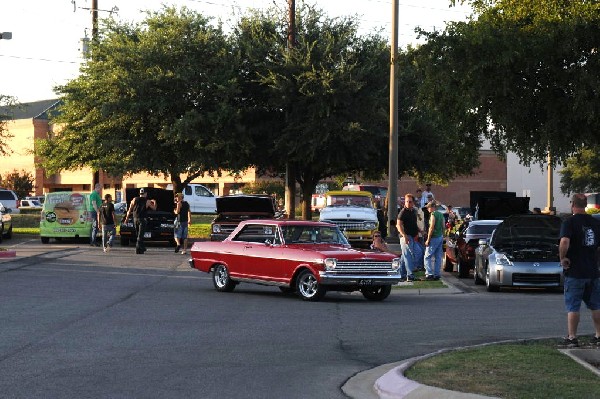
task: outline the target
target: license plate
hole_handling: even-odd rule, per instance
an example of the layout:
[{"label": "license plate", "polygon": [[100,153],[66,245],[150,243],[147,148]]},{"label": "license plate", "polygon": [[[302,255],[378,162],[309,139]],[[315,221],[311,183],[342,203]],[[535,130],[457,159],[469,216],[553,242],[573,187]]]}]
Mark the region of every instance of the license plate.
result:
[{"label": "license plate", "polygon": [[362,279],[357,283],[361,286],[366,286],[374,284],[372,279]]},{"label": "license plate", "polygon": [[151,238],[151,232],[145,232],[144,234],[144,238]]}]

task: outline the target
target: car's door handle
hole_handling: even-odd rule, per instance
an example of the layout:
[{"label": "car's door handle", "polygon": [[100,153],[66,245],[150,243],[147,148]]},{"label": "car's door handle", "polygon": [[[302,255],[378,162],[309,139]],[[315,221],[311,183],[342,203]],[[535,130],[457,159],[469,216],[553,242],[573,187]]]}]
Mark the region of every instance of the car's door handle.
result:
[{"label": "car's door handle", "polygon": [[245,245],[244,248],[247,249],[252,248],[252,246],[250,245]]}]

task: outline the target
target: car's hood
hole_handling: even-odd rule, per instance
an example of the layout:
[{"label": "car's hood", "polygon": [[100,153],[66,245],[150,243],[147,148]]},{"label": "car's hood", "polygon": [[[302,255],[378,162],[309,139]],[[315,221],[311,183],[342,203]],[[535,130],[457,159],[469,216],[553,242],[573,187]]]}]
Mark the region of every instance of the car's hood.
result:
[{"label": "car's hood", "polygon": [[[173,213],[175,207],[173,190],[169,190],[165,189],[150,187],[143,187],[147,193],[147,199],[153,199],[157,202],[157,207],[156,211],[159,212]],[[132,199],[139,196],[139,192],[140,188],[126,188],[126,200],[128,208]],[[149,212],[153,212],[150,209]]]},{"label": "car's hood", "polygon": [[498,219],[504,219],[512,215],[520,215],[529,213],[529,197],[514,197],[512,198],[481,198],[478,202],[477,219],[481,220]]},{"label": "car's hood", "polygon": [[496,247],[506,245],[523,245],[532,246],[537,243],[542,244],[558,244],[561,221],[559,217],[548,215],[533,215],[514,215],[507,218],[501,223],[497,227],[493,236],[493,240],[492,245]]},{"label": "car's hood", "polygon": [[268,196],[240,195],[233,195],[229,196],[216,197],[216,208],[217,214],[253,215],[275,215],[275,206],[272,197]]},{"label": "car's hood", "polygon": [[327,206],[329,207],[322,208],[320,214],[320,221],[331,220],[341,220],[345,219],[350,220],[354,220],[358,219],[363,220],[370,220],[377,221],[377,214],[376,210],[372,208],[349,206]]},{"label": "car's hood", "polygon": [[362,250],[341,245],[311,244],[290,244],[285,246],[291,249],[297,249],[310,252],[314,252],[327,258],[335,258],[339,260],[366,261],[370,260],[375,261],[390,261],[391,259],[401,257],[392,253],[366,250]]}]

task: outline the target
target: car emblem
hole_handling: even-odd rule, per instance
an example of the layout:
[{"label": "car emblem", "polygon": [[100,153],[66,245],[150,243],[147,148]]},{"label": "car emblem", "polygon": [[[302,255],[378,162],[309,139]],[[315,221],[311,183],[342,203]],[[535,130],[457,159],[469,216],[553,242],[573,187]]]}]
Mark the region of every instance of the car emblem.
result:
[{"label": "car emblem", "polygon": [[533,267],[539,267],[540,265],[540,263],[536,262],[534,262],[533,265]]},{"label": "car emblem", "polygon": [[347,218],[350,218],[351,215],[349,214],[347,214]]}]

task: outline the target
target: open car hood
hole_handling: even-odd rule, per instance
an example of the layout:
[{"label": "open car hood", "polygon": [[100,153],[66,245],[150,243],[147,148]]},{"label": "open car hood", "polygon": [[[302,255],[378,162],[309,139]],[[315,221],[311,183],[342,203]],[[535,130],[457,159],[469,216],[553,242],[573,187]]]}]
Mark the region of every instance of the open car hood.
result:
[{"label": "open car hood", "polygon": [[505,245],[512,245],[516,244],[531,245],[534,243],[547,244],[558,244],[559,240],[561,221],[559,217],[548,215],[533,215],[515,215],[508,217],[501,223],[497,227],[494,233],[492,243],[494,247]]},{"label": "open car hood", "polygon": [[[156,212],[162,212],[173,213],[175,208],[174,199],[174,195],[173,190],[169,190],[165,189],[150,187],[143,187],[148,194],[146,198],[155,200],[157,204]],[[129,205],[133,198],[139,196],[139,192],[140,188],[126,188],[126,193],[127,210],[129,207]],[[150,209],[149,212],[153,212]]]},{"label": "open car hood", "polygon": [[274,216],[276,211],[274,202],[272,197],[267,195],[233,195],[229,196],[216,197],[216,208],[217,214],[255,215],[267,215]]},{"label": "open car hood", "polygon": [[521,215],[529,213],[529,197],[515,197],[511,198],[481,198],[478,202],[477,220],[503,219],[513,215]]}]

